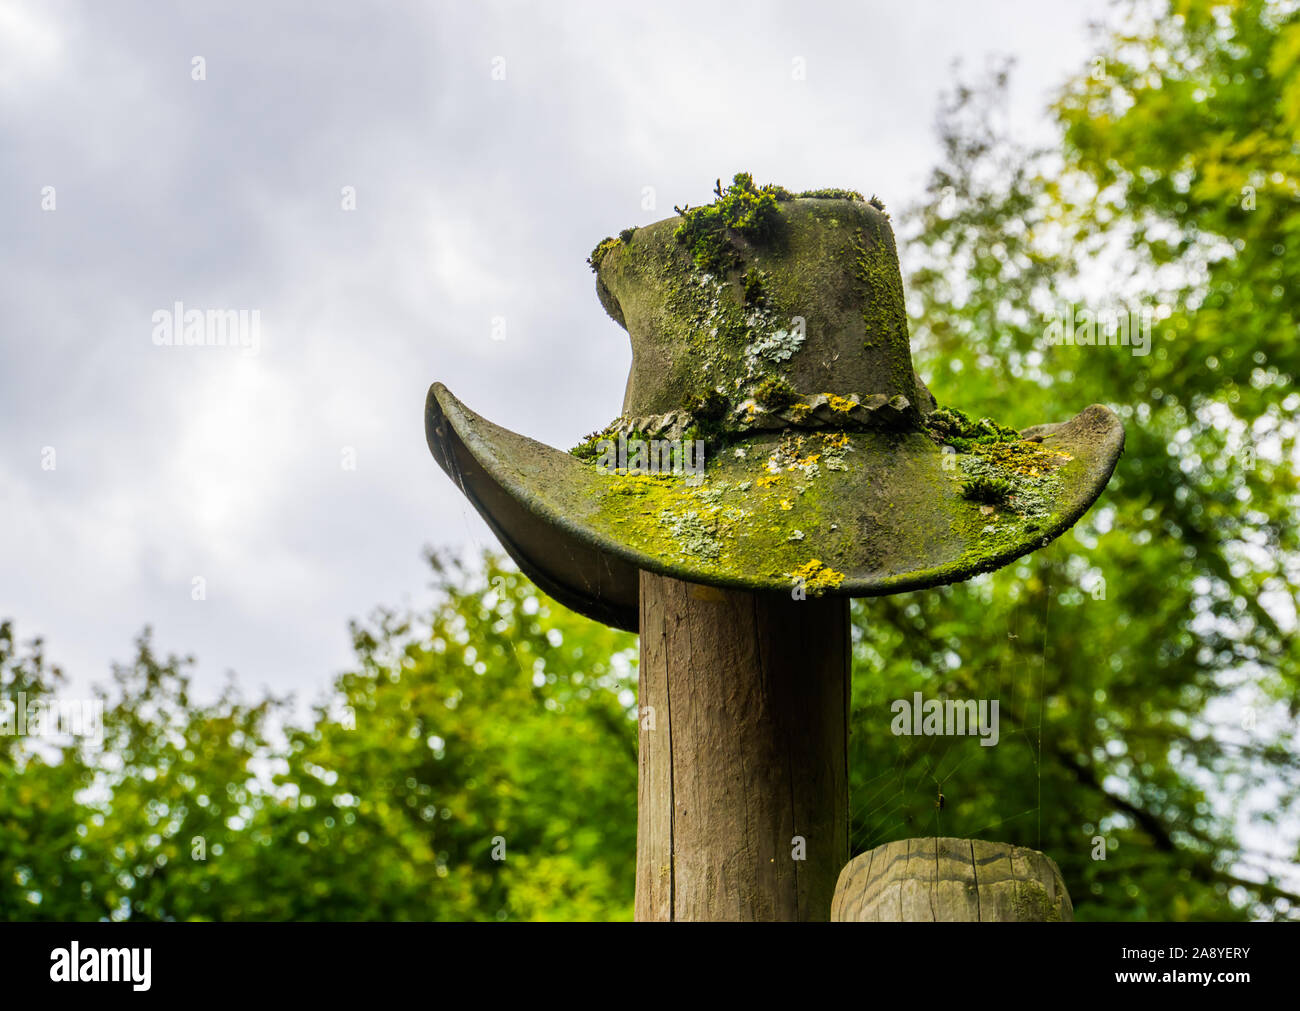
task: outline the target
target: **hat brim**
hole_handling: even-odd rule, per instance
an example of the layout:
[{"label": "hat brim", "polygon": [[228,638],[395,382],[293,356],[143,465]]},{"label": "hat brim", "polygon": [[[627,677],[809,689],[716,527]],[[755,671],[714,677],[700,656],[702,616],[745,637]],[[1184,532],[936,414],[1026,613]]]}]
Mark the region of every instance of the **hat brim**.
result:
[{"label": "hat brim", "polygon": [[1009,504],[983,505],[962,493],[969,476],[961,455],[947,452],[922,431],[774,432],[754,435],[711,456],[702,479],[604,471],[593,463],[497,426],[471,411],[437,382],[427,396],[425,418],[427,442],[436,461],[458,485],[526,576],[563,605],[601,622],[631,631],[638,630],[639,569],[705,585],[748,590],[873,597],[956,582],[996,569],[1046,544],[1072,526],[1101,494],[1123,449],[1124,431],[1115,413],[1096,403],[1065,423],[1035,426],[1020,433],[1053,462],[1050,468],[1023,467]]}]

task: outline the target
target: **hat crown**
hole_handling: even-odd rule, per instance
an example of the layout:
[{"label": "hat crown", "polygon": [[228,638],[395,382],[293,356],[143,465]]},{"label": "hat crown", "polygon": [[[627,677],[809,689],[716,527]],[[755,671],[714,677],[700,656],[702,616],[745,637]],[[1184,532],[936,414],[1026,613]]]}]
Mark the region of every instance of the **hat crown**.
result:
[{"label": "hat crown", "polygon": [[873,408],[870,412],[854,409],[857,422],[914,420],[933,403],[913,372],[898,254],[889,220],[877,203],[840,190],[833,196],[794,196],[777,187],[755,188],[746,176],[739,176],[715,203],[605,240],[592,255],[599,297],[609,314],[628,331],[634,354],[622,411],[625,418],[703,411],[731,419],[780,412],[784,417],[809,405],[844,404],[844,397]]}]

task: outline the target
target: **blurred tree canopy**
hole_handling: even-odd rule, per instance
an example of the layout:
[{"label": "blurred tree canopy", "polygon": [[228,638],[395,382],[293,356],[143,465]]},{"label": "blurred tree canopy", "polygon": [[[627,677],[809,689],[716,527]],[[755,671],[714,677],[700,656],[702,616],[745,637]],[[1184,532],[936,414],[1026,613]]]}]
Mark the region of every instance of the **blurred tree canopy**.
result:
[{"label": "blurred tree canopy", "polygon": [[[636,787],[635,637],[588,621],[547,600],[523,577],[489,555],[474,572],[432,558],[441,590],[436,608],[418,622],[385,611],[353,629],[357,668],[339,678],[306,727],[295,727],[286,700],[243,701],[232,686],[210,707],[192,701],[186,659],[156,657],[146,631],[132,664],[117,667],[105,700],[103,747],[76,739],[49,756],[18,747],[15,736],[0,739],[0,916],[7,919],[630,919],[634,876]],[[63,676],[46,666],[39,643],[24,648],[0,625],[0,695],[56,696]]]},{"label": "blurred tree canopy", "polygon": [[[1128,448],[1102,501],[1069,535],[1000,572],[940,590],[855,602],[851,759],[854,850],[930,833],[1006,840],[1043,849],[1060,864],[1081,919],[1283,919],[1297,916],[1295,723],[1300,710],[1300,653],[1297,648],[1296,295],[1300,256],[1300,24],[1291,2],[1134,3],[1054,106],[1060,144],[1028,150],[1008,134],[1002,112],[1008,67],[953,90],[939,113],[942,154],[922,204],[899,218],[917,365],[940,401],[1023,428],[1105,402],[1125,418]],[[282,699],[243,700],[233,685],[212,705],[192,700],[186,660],[155,656],[147,631],[105,692],[105,742],[42,748],[0,735],[0,917],[11,919],[630,919],[636,845],[636,639],[568,613],[491,553],[470,567],[431,557],[439,594],[428,614],[380,613],[353,628],[356,662],[302,727]],[[891,737],[890,701],[915,693],[1001,700],[1002,741]],[[1152,318],[1150,348],[1049,344],[1046,320],[1066,307]],[[57,695],[62,674],[0,624],[0,697]]]}]

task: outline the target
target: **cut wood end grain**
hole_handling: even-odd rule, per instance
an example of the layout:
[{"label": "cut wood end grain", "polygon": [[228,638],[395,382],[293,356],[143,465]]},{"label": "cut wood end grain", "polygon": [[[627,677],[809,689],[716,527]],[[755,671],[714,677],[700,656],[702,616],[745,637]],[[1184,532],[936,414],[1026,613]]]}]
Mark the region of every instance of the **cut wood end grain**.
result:
[{"label": "cut wood end grain", "polygon": [[1059,869],[1051,858],[1035,850],[1004,843],[942,837],[894,841],[859,855],[846,865],[839,876],[832,905],[832,920],[846,922],[978,921],[983,922],[1056,922],[1073,920],[1073,907]]}]

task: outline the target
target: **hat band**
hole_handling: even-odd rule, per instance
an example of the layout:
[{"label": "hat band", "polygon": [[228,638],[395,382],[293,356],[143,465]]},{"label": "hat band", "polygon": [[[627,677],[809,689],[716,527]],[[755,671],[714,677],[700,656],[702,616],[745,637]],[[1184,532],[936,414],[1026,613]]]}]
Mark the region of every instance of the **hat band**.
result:
[{"label": "hat band", "polygon": [[[708,424],[709,430],[730,434],[742,434],[791,428],[841,430],[902,429],[914,426],[915,420],[909,399],[901,395],[872,394],[862,397],[857,394],[841,396],[829,392],[806,396],[798,395],[788,405],[762,405],[752,398],[740,402],[719,420]],[[622,416],[610,424],[602,434],[610,436],[638,434],[677,440],[701,421],[688,410],[676,410],[660,414],[634,417]]]}]

